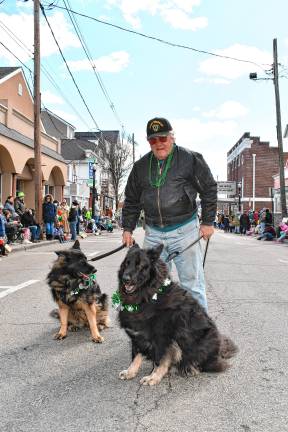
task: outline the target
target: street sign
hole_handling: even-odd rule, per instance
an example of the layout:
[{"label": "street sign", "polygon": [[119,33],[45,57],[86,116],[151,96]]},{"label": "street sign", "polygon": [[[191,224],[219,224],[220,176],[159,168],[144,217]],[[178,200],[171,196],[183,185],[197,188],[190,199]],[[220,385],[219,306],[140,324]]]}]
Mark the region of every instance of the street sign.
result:
[{"label": "street sign", "polygon": [[93,180],[93,169],[94,161],[89,161],[88,164],[89,174],[89,178],[92,178]]},{"label": "street sign", "polygon": [[224,194],[224,193],[230,195],[236,195],[236,182],[234,181],[219,181],[221,182],[217,182],[217,192],[221,194],[221,193]]}]

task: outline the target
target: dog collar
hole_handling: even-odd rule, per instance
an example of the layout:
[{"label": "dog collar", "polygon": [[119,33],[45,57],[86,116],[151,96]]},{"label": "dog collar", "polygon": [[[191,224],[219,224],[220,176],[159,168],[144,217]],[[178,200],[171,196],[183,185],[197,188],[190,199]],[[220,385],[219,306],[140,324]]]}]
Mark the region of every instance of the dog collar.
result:
[{"label": "dog collar", "polygon": [[91,287],[95,284],[96,280],[96,274],[94,273],[87,275],[83,273],[81,273],[81,275],[82,281],[79,283],[78,288],[77,288],[73,291],[70,292],[70,295],[77,295],[81,292],[79,291],[85,290]]},{"label": "dog collar", "polygon": [[[113,293],[112,298],[112,306],[115,310],[120,311],[126,311],[131,313],[135,313],[139,312],[140,308],[140,304],[126,304],[122,303],[122,302],[119,291],[117,291]],[[158,300],[158,294],[162,294],[166,289],[167,287],[171,285],[172,281],[168,278],[166,278],[156,293],[152,296],[151,300],[156,301]]]}]

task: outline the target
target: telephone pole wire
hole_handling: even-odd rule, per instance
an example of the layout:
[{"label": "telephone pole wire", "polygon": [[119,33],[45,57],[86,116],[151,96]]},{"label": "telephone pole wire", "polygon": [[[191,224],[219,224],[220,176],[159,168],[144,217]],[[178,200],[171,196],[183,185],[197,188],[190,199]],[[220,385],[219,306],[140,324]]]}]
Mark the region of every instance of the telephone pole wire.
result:
[{"label": "telephone pole wire", "polygon": [[34,0],[34,164],[35,172],[34,170],[35,190],[35,214],[37,223],[42,223],[42,179],[41,148],[40,115],[41,109],[40,86],[40,4],[39,0]]},{"label": "telephone pole wire", "polygon": [[275,91],[276,112],[277,128],[277,137],[279,153],[279,162],[280,184],[280,192],[281,210],[282,218],[287,216],[286,190],[285,185],[284,167],[283,148],[282,132],[281,117],[280,101],[279,88],[279,84],[278,77],[279,79],[278,68],[278,62],[277,43],[277,39],[273,39],[273,61],[274,61],[273,65],[274,79],[273,79]]}]

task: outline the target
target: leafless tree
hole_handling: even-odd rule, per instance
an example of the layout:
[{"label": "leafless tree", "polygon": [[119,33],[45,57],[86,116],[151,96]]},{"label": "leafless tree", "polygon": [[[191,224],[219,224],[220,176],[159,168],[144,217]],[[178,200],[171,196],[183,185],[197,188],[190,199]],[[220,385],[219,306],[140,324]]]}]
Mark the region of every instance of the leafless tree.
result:
[{"label": "leafless tree", "polygon": [[124,143],[123,141],[118,140],[117,143],[113,142],[113,143],[107,141],[103,139],[104,140],[99,140],[98,147],[98,152],[99,156],[98,162],[102,169],[108,173],[115,193],[116,209],[118,209],[119,201],[121,196],[120,191],[123,181],[132,167],[132,159],[131,161],[132,151],[131,144]]}]

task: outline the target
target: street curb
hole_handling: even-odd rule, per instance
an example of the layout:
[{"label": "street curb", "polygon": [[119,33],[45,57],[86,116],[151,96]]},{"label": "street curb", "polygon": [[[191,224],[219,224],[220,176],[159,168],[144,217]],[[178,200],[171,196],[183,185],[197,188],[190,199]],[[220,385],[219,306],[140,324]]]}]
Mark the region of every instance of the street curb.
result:
[{"label": "street curb", "polygon": [[15,253],[21,251],[25,251],[27,250],[45,246],[52,244],[60,243],[59,242],[59,240],[53,240],[45,241],[38,243],[24,244],[26,245],[22,244],[15,246],[11,245],[12,249],[11,253]]}]

